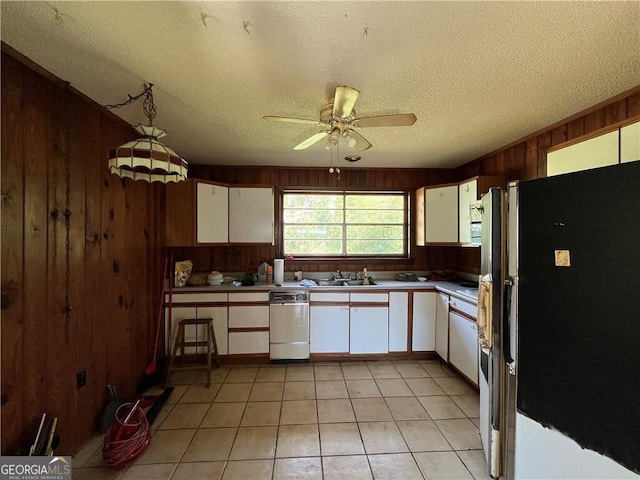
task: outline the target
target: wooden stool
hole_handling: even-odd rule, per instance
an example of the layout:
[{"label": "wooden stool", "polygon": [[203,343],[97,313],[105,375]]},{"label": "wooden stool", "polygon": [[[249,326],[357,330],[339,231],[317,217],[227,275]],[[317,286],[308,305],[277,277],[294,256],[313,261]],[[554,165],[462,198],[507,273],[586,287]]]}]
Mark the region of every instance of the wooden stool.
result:
[{"label": "wooden stool", "polygon": [[[171,372],[179,370],[199,369],[206,370],[207,374],[207,389],[211,384],[211,380],[210,376],[211,370],[211,355],[215,355],[216,366],[220,366],[218,351],[213,325],[213,318],[202,318],[200,319],[182,319],[179,323],[167,374],[166,384],[168,384]],[[206,364],[183,365],[175,366],[174,363],[178,349],[180,347],[181,355],[181,363],[184,359],[185,353],[185,347],[197,347],[200,346],[207,346],[206,360]],[[207,339],[202,341],[191,341],[187,342],[185,339],[185,327],[192,325],[198,328],[198,325],[206,325]]]}]

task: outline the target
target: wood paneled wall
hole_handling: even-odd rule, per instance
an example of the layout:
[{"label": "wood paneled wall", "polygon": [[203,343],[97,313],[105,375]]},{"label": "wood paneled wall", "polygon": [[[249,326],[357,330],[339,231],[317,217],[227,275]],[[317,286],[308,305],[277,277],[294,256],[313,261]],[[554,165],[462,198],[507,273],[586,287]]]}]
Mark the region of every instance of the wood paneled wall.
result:
[{"label": "wood paneled wall", "polygon": [[[164,196],[161,185],[121,180],[107,171],[107,151],[135,137],[135,131],[34,65],[3,43],[1,63],[2,99],[1,259],[2,315],[2,410],[2,454],[14,454],[29,437],[36,420],[45,412],[58,417],[57,432],[62,440],[57,454],[73,454],[97,429],[97,418],[107,401],[106,383],[114,383],[121,395],[131,395],[151,355],[161,274],[162,215]],[[65,315],[65,230],[66,184],[65,165],[68,158],[70,168],[69,195],[70,227],[69,231],[70,301],[72,311]],[[76,372],[87,370],[87,386],[76,389]]]},{"label": "wood paneled wall", "polygon": [[[190,169],[190,177],[233,184],[274,185],[278,187],[301,188],[340,188],[370,190],[387,190],[391,189],[413,191],[422,186],[450,182],[454,173],[452,169],[368,169],[343,167],[339,182],[336,174],[329,174],[326,167],[298,168],[270,167],[241,167],[193,165]],[[261,263],[265,261],[271,263],[276,255],[275,247],[255,245],[253,246],[233,245],[231,246],[187,248],[175,248],[174,252],[178,260],[188,259],[194,261],[194,270],[200,271],[217,270],[228,272],[254,272]],[[311,271],[334,271],[338,269],[347,272],[362,270],[365,266],[372,271],[421,270],[451,268],[457,263],[457,251],[448,247],[419,247],[414,249],[412,259],[402,262],[385,261],[360,263],[355,262],[331,261],[314,263],[289,261],[285,262],[285,270],[290,271],[296,270]]]},{"label": "wood paneled wall", "polygon": [[[504,177],[506,182],[517,180],[529,180],[546,176],[546,155],[549,148],[585,135],[600,131],[628,119],[640,115],[640,86],[639,86],[559,122],[494,152],[472,161],[456,169],[455,174],[457,181],[479,175],[499,175]],[[480,249],[463,249],[457,256],[456,270],[476,274],[480,274]]]},{"label": "wood paneled wall", "polygon": [[528,180],[546,176],[546,153],[549,148],[582,136],[601,130],[630,118],[640,115],[640,86],[639,86],[561,121],[487,155],[474,160],[456,169],[455,173],[456,179],[460,180],[478,175],[499,175],[504,177],[507,182],[515,180]]}]

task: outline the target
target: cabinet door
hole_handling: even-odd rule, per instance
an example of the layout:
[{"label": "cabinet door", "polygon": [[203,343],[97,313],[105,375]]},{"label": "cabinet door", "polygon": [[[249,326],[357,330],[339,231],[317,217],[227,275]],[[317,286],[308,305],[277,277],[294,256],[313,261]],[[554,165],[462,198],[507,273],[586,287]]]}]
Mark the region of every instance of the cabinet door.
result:
[{"label": "cabinet door", "polygon": [[257,331],[255,332],[229,332],[229,354],[246,354],[269,353],[269,331]]},{"label": "cabinet door", "polygon": [[[172,353],[178,328],[178,324],[180,320],[197,318],[196,313],[196,307],[172,307],[171,312],[171,326],[169,326],[169,309],[165,308],[165,345],[166,351],[170,356]],[[186,327],[185,336],[186,341],[194,341],[196,336],[196,328],[195,326]],[[185,348],[185,355],[196,353],[196,347]],[[182,354],[178,350],[177,355]]]},{"label": "cabinet door", "polygon": [[416,246],[424,246],[425,240],[425,189],[424,187],[417,190],[415,194],[415,205],[414,209],[415,215],[414,214],[415,222],[415,230]]},{"label": "cabinet door", "polygon": [[450,186],[431,188],[427,188],[425,192],[425,241],[428,243],[458,243],[458,185],[452,185]]},{"label": "cabinet door", "polygon": [[269,307],[265,305],[259,305],[255,306],[229,306],[229,328],[246,328],[269,327]]},{"label": "cabinet door", "polygon": [[622,163],[640,160],[640,122],[636,122],[620,129],[620,162]]},{"label": "cabinet door", "polygon": [[477,385],[478,383],[478,344],[477,327],[476,323],[454,312],[449,312],[450,326],[450,332],[449,357],[450,363],[460,370],[466,376]]},{"label": "cabinet door", "polygon": [[378,353],[388,353],[388,307],[364,307],[352,306],[350,309],[350,346],[349,351],[353,354]]},{"label": "cabinet door", "polygon": [[547,176],[551,176],[617,164],[619,159],[619,131],[617,130],[612,132],[598,136],[552,152],[547,154]]},{"label": "cabinet door", "polygon": [[229,243],[273,243],[274,235],[274,214],[273,191],[272,187],[254,187],[250,188],[240,187],[230,187],[229,192]]},{"label": "cabinet door", "polygon": [[436,300],[436,333],[435,348],[436,352],[443,360],[448,361],[449,347],[449,296],[438,292]]},{"label": "cabinet door", "polygon": [[198,182],[197,187],[197,243],[228,243],[228,212],[229,208],[228,195],[228,187]]},{"label": "cabinet door", "polygon": [[469,203],[477,201],[477,179],[472,180],[459,185],[459,211],[458,215],[459,221],[459,242],[467,244],[471,242],[471,224]]},{"label": "cabinet door", "polygon": [[435,351],[436,300],[436,292],[413,292],[413,312],[412,351]]},{"label": "cabinet door", "polygon": [[408,325],[408,292],[389,292],[389,352],[407,352]]},{"label": "cabinet door", "polygon": [[[228,355],[228,327],[227,320],[228,312],[227,307],[212,307],[209,306],[205,307],[197,307],[197,318],[213,318],[214,329],[214,333],[219,354],[224,355]],[[200,347],[203,354],[206,350],[206,347]]]},{"label": "cabinet door", "polygon": [[310,353],[344,353],[349,352],[349,306],[320,306],[312,305],[310,308]]}]

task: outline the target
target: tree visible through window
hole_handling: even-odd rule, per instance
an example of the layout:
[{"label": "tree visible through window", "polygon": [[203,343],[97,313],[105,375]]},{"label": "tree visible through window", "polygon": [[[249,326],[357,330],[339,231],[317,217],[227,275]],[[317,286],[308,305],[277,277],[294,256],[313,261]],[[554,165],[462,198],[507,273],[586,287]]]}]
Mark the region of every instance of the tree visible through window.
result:
[{"label": "tree visible through window", "polygon": [[403,192],[367,193],[344,192],[310,193],[306,192],[284,192],[283,197],[282,217],[283,221],[283,249],[285,255],[304,256],[398,256],[406,255],[406,198]]}]

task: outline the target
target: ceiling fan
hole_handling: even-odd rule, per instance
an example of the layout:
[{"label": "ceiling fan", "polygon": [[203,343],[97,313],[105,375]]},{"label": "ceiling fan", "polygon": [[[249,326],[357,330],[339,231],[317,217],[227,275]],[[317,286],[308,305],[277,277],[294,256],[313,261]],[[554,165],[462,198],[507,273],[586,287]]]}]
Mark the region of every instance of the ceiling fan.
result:
[{"label": "ceiling fan", "polygon": [[323,130],[313,135],[294,147],[295,150],[301,150],[309,147],[322,139],[327,137],[327,149],[337,145],[340,137],[344,138],[348,146],[361,151],[369,149],[372,145],[354,129],[357,128],[399,126],[412,126],[416,120],[415,114],[411,113],[362,117],[357,117],[354,107],[360,93],[357,89],[346,86],[337,86],[335,95],[320,111],[319,120],[304,119],[278,116],[262,116],[267,120],[322,126]]}]

